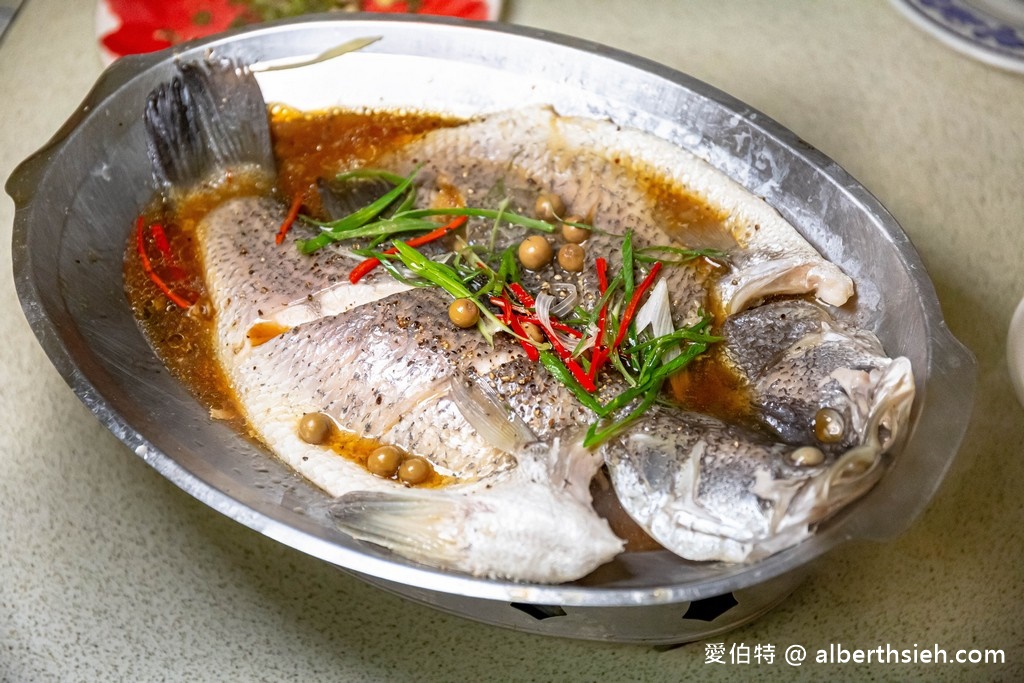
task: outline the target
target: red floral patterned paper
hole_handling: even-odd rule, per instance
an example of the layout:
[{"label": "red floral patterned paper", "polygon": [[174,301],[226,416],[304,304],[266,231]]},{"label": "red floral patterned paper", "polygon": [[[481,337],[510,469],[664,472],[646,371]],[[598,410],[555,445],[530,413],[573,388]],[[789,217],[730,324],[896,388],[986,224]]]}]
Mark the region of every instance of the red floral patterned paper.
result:
[{"label": "red floral patterned paper", "polygon": [[449,16],[475,20],[494,19],[494,3],[478,0],[314,0],[286,3],[264,0],[101,0],[101,17],[104,9],[114,25],[100,32],[100,45],[113,58],[124,55],[157,51],[185,41],[214,34],[231,28],[303,13],[338,8],[361,11],[387,13],[414,13]]}]

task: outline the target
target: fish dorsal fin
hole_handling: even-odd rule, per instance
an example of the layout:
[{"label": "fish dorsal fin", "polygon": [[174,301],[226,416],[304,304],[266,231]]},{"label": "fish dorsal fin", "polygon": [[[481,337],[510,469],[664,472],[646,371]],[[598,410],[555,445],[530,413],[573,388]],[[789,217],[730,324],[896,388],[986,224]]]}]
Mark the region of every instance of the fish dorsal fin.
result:
[{"label": "fish dorsal fin", "polygon": [[144,116],[149,156],[157,182],[165,190],[185,190],[217,171],[247,165],[255,165],[272,175],[275,167],[266,104],[254,75],[245,67],[226,59],[200,61],[178,64],[178,75],[151,91],[147,101]]}]

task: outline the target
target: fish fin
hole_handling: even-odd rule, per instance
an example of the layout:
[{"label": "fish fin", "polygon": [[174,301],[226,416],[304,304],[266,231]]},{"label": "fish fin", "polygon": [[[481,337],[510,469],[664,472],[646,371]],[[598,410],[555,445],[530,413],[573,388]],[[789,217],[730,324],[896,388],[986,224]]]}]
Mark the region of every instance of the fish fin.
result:
[{"label": "fish fin", "polygon": [[147,100],[144,115],[148,152],[157,182],[165,189],[185,189],[201,181],[218,169],[254,164],[273,175],[275,166],[266,104],[253,74],[246,68],[228,60],[179,63],[177,76],[153,89]]},{"label": "fish fin", "polygon": [[833,306],[842,306],[854,293],[853,281],[837,265],[819,258],[811,259],[792,257],[752,263],[741,267],[737,272],[725,278],[719,295],[730,315],[744,310],[756,302],[772,295],[813,293],[820,301]]},{"label": "fish fin", "polygon": [[586,575],[621,552],[624,544],[589,506],[583,506],[569,496],[554,494],[546,484],[524,484],[522,479],[512,478],[462,491],[397,489],[389,492],[354,492],[343,495],[331,506],[331,514],[338,528],[355,538],[381,545],[404,557],[423,564],[491,578],[554,583],[574,580]]},{"label": "fish fin", "polygon": [[339,529],[357,539],[383,546],[402,556],[424,564],[450,566],[457,563],[463,550],[459,535],[450,532],[458,526],[458,518],[468,514],[446,496],[431,496],[412,490],[397,490],[393,492],[356,491],[341,496],[330,508],[331,515]]},{"label": "fish fin", "polygon": [[505,453],[514,453],[520,450],[526,445],[536,441],[536,438],[523,418],[510,408],[492,387],[483,381],[460,377],[454,377],[450,382],[449,397],[466,421],[488,444]]}]

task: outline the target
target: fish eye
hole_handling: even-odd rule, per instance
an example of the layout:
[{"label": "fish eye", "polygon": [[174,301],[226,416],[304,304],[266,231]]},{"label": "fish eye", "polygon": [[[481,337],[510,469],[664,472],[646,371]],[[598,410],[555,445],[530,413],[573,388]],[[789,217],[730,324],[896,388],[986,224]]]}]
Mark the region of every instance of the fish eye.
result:
[{"label": "fish eye", "polygon": [[845,433],[845,421],[840,412],[832,408],[822,408],[815,413],[814,424],[814,429],[816,437],[821,443],[830,444],[838,443],[843,437]]}]

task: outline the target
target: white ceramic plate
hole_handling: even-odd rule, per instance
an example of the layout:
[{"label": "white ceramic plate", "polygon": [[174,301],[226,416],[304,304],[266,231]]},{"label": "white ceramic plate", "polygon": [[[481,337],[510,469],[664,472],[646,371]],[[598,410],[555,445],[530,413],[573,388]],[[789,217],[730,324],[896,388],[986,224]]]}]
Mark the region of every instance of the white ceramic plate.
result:
[{"label": "white ceramic plate", "polygon": [[947,45],[978,60],[1001,68],[1024,73],[1024,0],[892,0],[893,5],[915,24]]}]

